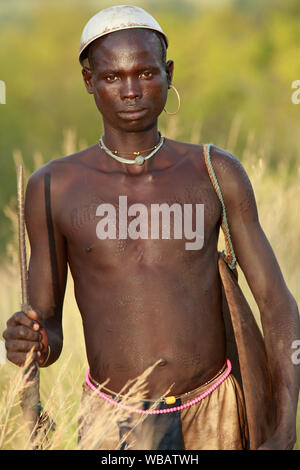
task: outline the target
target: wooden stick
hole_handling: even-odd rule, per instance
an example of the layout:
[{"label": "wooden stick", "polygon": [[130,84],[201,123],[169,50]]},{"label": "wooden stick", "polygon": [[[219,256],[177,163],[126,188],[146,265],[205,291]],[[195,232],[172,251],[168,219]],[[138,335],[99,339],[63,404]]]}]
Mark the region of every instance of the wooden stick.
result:
[{"label": "wooden stick", "polygon": [[[28,423],[31,434],[31,440],[36,436],[34,432],[40,418],[41,406],[39,388],[39,368],[37,362],[33,361],[24,368],[24,374],[25,384],[20,394],[21,404],[23,411],[24,418]],[[17,170],[17,189],[18,211],[18,228],[19,250],[20,272],[21,280],[22,300],[21,309],[26,315],[31,308],[29,304],[28,289],[28,277],[26,253],[25,234],[24,201],[23,165],[19,164]]]}]

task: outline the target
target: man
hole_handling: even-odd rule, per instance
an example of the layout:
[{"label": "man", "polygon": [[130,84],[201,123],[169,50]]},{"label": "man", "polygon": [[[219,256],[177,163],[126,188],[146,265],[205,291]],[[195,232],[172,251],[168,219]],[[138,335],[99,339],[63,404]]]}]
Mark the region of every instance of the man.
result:
[{"label": "man", "polygon": [[[217,247],[222,207],[211,182],[204,159],[204,147],[165,139],[158,132],[157,119],[164,109],[173,75],[173,60],[166,61],[167,38],[155,19],[137,7],[120,6],[104,10],[91,19],[83,32],[80,53],[84,82],[103,118],[104,134],[101,142],[73,155],[51,161],[34,173],[27,184],[25,214],[31,252],[29,271],[29,296],[33,311],[27,315],[19,311],[9,319],[4,333],[8,359],[20,366],[24,364],[26,354],[32,348],[41,367],[50,365],[57,360],[62,349],[62,311],[68,263],[74,280],[76,298],[82,317],[89,368],[84,397],[108,378],[110,387],[94,397],[91,416],[86,418],[81,431],[82,442],[87,427],[106,410],[122,406],[117,395],[128,381],[137,377],[153,364],[157,364],[147,379],[147,396],[130,409],[122,422],[116,425],[115,434],[98,444],[100,448],[116,448],[119,439],[121,448],[144,448],[140,437],[151,433],[153,440],[146,448],[163,449],[241,449],[247,447],[247,428],[243,398],[226,358]],[[260,449],[289,449],[296,441],[295,422],[299,384],[299,369],[291,361],[291,343],[300,337],[297,305],[286,285],[272,250],[260,225],[251,183],[238,159],[224,150],[210,146],[210,158],[226,209],[232,244],[238,262],[245,275],[260,310],[276,403],[276,424],[274,432]],[[186,249],[187,236],[169,238],[137,236],[137,222],[129,228],[134,219],[121,220],[121,206],[126,201],[131,217],[137,207],[142,215],[139,220],[141,234],[154,203],[193,207],[193,217],[204,204],[203,243],[198,249]],[[166,394],[169,389],[173,395],[161,399],[155,413],[147,415],[143,423],[138,425],[135,418],[146,413],[153,402]],[[170,229],[178,229],[176,215]]]}]

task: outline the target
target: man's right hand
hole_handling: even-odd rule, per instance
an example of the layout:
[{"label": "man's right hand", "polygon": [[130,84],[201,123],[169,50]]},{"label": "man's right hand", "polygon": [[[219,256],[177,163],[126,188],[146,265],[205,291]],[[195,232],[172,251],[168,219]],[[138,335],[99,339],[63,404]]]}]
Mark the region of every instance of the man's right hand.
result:
[{"label": "man's right hand", "polygon": [[35,360],[41,365],[47,356],[48,344],[48,337],[41,318],[37,311],[31,310],[26,314],[23,312],[15,312],[7,322],[7,327],[3,334],[4,339],[7,352],[7,359],[18,366],[23,366],[26,360],[27,354],[33,349],[33,360]]}]

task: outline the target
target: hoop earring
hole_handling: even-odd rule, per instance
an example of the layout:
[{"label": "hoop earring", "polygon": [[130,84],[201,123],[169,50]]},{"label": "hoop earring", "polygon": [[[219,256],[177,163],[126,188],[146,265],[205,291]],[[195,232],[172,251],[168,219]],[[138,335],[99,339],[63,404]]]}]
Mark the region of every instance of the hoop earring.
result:
[{"label": "hoop earring", "polygon": [[180,96],[177,90],[174,85],[169,85],[169,88],[173,89],[176,95],[178,100],[178,104],[176,112],[168,112],[164,107],[164,111],[167,113],[165,114],[171,115],[175,115],[179,112],[181,105],[181,101]]}]

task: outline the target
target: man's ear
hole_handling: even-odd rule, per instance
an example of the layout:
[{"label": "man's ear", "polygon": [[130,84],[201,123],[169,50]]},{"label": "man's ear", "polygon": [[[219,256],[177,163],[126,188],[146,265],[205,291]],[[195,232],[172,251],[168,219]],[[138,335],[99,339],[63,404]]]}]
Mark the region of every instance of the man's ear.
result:
[{"label": "man's ear", "polygon": [[174,68],[174,64],[173,60],[168,60],[166,64],[166,70],[168,82],[168,85],[171,85],[173,77]]},{"label": "man's ear", "polygon": [[89,68],[84,66],[82,69],[82,73],[84,81],[87,91],[89,94],[93,94],[94,93],[92,75],[92,70]]}]

